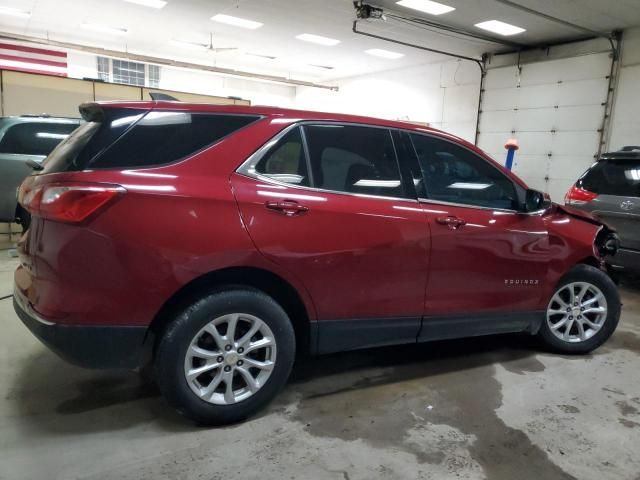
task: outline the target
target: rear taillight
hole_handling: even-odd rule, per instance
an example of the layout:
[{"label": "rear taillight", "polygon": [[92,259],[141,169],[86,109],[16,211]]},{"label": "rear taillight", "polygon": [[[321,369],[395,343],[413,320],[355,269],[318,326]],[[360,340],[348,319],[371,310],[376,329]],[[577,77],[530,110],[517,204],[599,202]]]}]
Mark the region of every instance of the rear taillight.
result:
[{"label": "rear taillight", "polygon": [[565,196],[564,200],[565,204],[570,205],[581,205],[589,202],[595,199],[598,195],[598,194],[581,188],[574,185],[569,190]]},{"label": "rear taillight", "polygon": [[33,187],[30,183],[21,185],[19,196],[19,201],[32,215],[51,220],[70,223],[81,223],[105,207],[126,191],[123,187],[115,185],[72,183],[74,184],[53,184]]}]

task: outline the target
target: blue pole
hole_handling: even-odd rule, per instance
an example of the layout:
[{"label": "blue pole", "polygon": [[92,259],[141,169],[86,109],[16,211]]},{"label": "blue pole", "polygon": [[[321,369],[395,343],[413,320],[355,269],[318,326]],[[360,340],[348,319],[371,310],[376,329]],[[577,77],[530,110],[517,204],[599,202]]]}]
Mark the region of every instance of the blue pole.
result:
[{"label": "blue pole", "polygon": [[506,163],[505,165],[508,170],[512,170],[513,161],[515,153],[516,148],[508,148],[507,151]]}]

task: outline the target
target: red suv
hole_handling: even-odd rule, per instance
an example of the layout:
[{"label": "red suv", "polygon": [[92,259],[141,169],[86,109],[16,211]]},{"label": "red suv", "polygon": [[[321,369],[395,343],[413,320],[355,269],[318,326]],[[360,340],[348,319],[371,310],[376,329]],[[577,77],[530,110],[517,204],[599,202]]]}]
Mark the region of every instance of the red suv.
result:
[{"label": "red suv", "polygon": [[27,327],[54,351],[75,364],[99,368],[134,368],[153,362],[156,381],[169,402],[189,417],[207,424],[240,420],[266,404],[287,381],[296,352],[325,353],[366,347],[511,332],[537,334],[545,346],[564,353],[587,353],[602,344],[617,327],[621,302],[615,285],[603,270],[603,257],[616,251],[615,233],[587,214],[553,204],[469,143],[446,133],[406,123],[351,116],[260,107],[219,106],[171,102],[89,103],[79,108],[86,122],[61,144],[20,188],[19,201],[34,217],[19,245],[20,265],[15,274],[14,308]]}]

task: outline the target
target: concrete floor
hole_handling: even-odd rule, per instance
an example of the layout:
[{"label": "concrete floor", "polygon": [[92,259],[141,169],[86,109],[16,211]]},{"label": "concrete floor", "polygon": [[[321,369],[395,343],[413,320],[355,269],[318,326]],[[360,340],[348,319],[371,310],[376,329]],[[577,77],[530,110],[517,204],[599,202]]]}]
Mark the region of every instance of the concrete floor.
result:
[{"label": "concrete floor", "polygon": [[[640,290],[622,287],[624,305],[621,326],[609,342],[589,357],[568,358],[539,352],[530,337],[506,336],[371,350],[315,358],[298,365],[287,388],[266,411],[244,423],[230,427],[206,429],[194,426],[167,407],[153,386],[142,382],[137,374],[87,371],[66,364],[42,346],[16,318],[9,299],[0,301],[0,479],[154,479],[325,479],[348,480],[381,478],[426,479],[640,479]],[[11,272],[15,263],[0,252],[0,297],[11,293]]]}]

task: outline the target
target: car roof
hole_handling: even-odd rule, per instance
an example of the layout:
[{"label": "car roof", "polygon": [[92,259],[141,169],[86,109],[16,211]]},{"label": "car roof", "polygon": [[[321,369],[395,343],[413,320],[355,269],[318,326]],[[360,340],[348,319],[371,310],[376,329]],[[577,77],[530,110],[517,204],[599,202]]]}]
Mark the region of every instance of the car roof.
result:
[{"label": "car roof", "polygon": [[414,130],[418,132],[434,133],[468,145],[472,145],[464,139],[440,130],[414,123],[401,121],[383,119],[365,116],[338,113],[322,112],[256,105],[249,106],[245,105],[220,105],[204,103],[193,103],[159,100],[157,101],[132,101],[124,102],[116,101],[94,102],[83,104],[81,108],[92,105],[109,108],[132,108],[185,110],[197,112],[229,113],[289,118],[291,122],[308,120],[344,122],[349,123],[357,123],[409,130]]},{"label": "car roof", "polygon": [[624,146],[621,150],[612,152],[608,152],[601,155],[600,160],[626,160],[624,159],[633,160],[640,160],[640,146]]},{"label": "car roof", "polygon": [[38,115],[23,115],[19,116],[14,116],[0,117],[2,121],[14,124],[19,123],[32,123],[36,122],[41,123],[61,123],[78,124],[81,120],[80,118],[64,117],[58,117]]}]

